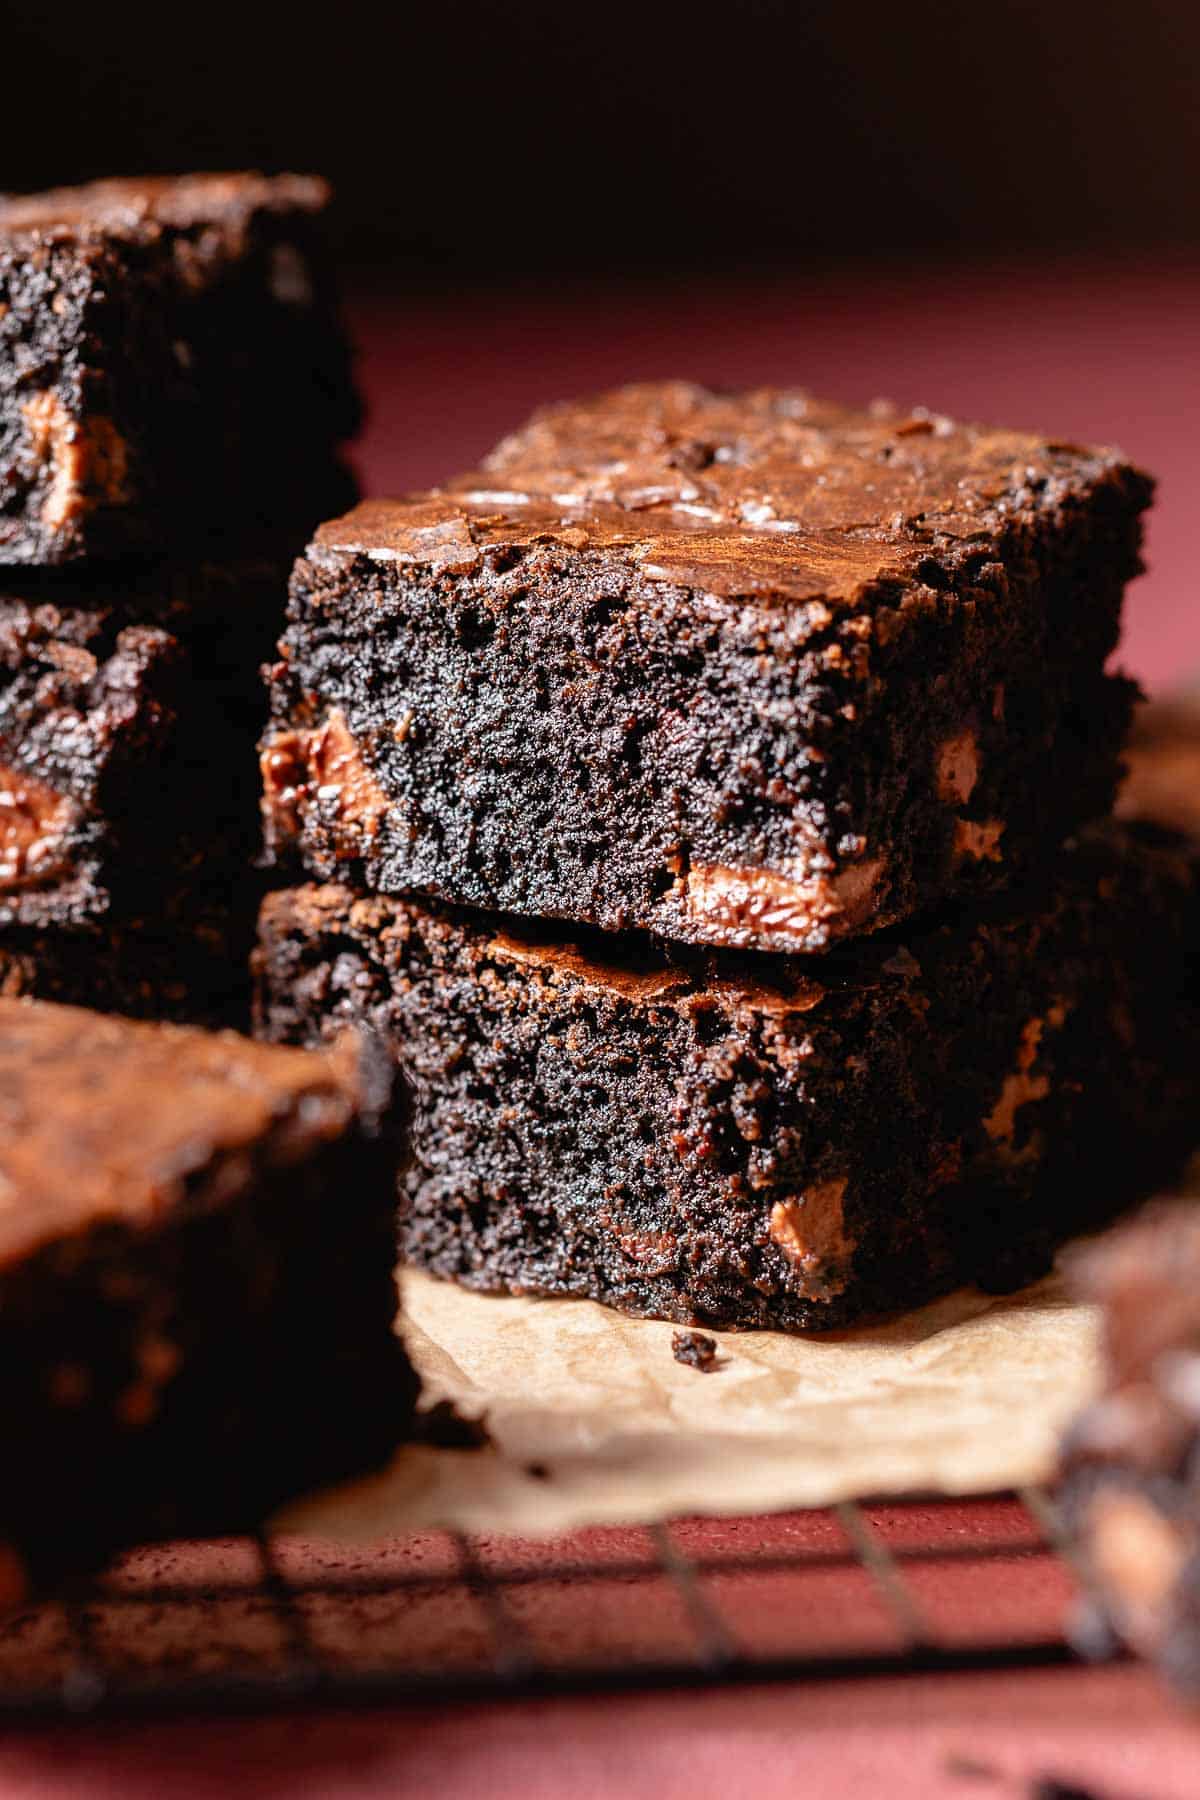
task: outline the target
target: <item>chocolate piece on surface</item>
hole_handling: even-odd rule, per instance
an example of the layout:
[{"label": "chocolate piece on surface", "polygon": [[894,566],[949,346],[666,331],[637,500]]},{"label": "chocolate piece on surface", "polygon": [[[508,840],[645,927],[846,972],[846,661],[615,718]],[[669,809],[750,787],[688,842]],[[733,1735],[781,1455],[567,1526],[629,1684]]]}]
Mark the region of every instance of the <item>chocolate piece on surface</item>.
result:
[{"label": "chocolate piece on surface", "polygon": [[312,177],[235,174],[111,181],[0,201],[0,563],[46,565],[137,550],[160,552],[278,526],[280,518],[320,518],[338,446],[357,428],[359,415],[322,242],[328,187]]},{"label": "chocolate piece on surface", "polygon": [[925,1300],[967,1278],[1008,1286],[1066,1235],[1144,1194],[1181,1156],[1194,1130],[1200,1061],[1188,967],[1197,899],[1190,857],[1113,832],[1074,845],[1042,889],[815,958],[747,957],[578,933],[329,886],[280,891],[264,902],[258,956],[258,1029],[276,1041],[317,1042],[349,1021],[368,1021],[394,1049],[415,1096],[414,1160],[402,1186],[402,1245],[413,1263],[477,1288],[591,1296],[621,1309],[703,1327],[823,1328]]},{"label": "chocolate piece on surface", "polygon": [[722,396],[668,382],[540,412],[475,472],[407,501],[371,501],[321,529],[296,569],[263,757],[267,841],[278,862],[345,885],[715,945],[804,952],[887,925],[946,899],[1005,886],[1083,819],[1108,811],[1132,690],[1105,674],[1152,484],[1117,454],[923,415],[849,411],[791,391]]},{"label": "chocolate piece on surface", "polygon": [[159,1536],[213,1535],[250,1529],[288,1495],[383,1462],[406,1427],[416,1384],[395,1334],[394,1183],[399,1155],[387,1057],[355,1032],[318,1054],[276,1050],[235,1036],[118,1020],[66,1007],[0,1000],[0,1405],[5,1423],[5,1477],[0,1495],[0,1573],[34,1589],[94,1564],[115,1548]]},{"label": "chocolate piece on surface", "polygon": [[707,1373],[718,1365],[718,1345],[714,1338],[698,1331],[675,1331],[672,1336],[672,1353],[674,1361]]}]

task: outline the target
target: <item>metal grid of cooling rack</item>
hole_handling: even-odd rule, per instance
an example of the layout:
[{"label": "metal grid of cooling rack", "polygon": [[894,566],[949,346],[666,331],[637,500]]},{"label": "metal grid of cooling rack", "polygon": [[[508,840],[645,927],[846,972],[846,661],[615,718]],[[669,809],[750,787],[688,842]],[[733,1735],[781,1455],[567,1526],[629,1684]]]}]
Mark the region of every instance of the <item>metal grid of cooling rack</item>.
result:
[{"label": "metal grid of cooling rack", "polygon": [[10,1719],[384,1703],[421,1697],[454,1700],[719,1682],[843,1678],[939,1671],[1044,1667],[1072,1660],[1064,1629],[1073,1589],[1050,1504],[1039,1490],[967,1503],[906,1502],[722,1521],[693,1520],[646,1528],[603,1528],[543,1542],[429,1533],[356,1548],[286,1539],[171,1545],[134,1552],[72,1599],[21,1615],[0,1628],[0,1715]]}]

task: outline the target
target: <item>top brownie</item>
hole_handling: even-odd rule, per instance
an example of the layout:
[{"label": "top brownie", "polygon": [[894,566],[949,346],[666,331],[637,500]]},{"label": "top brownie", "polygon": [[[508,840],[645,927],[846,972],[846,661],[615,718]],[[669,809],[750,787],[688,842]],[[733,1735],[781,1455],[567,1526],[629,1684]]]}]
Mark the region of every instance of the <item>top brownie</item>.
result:
[{"label": "top brownie", "polygon": [[177,549],[180,538],[207,538],[269,527],[280,510],[289,520],[306,512],[306,497],[329,492],[336,447],[357,428],[358,411],[322,243],[328,187],[312,177],[238,174],[110,181],[0,202],[0,563],[51,564],[136,549]]},{"label": "top brownie", "polygon": [[320,878],[706,943],[804,951],[896,921],[945,897],[1003,885],[1078,822],[1110,806],[1131,689],[1103,672],[1117,639],[1123,584],[1138,568],[1139,524],[1152,484],[1117,453],[880,407],[862,413],[782,390],[727,396],[672,382],[633,388],[539,413],[473,473],[406,501],[372,501],[322,529],[295,571],[264,756],[266,831],[277,860],[294,854]]}]

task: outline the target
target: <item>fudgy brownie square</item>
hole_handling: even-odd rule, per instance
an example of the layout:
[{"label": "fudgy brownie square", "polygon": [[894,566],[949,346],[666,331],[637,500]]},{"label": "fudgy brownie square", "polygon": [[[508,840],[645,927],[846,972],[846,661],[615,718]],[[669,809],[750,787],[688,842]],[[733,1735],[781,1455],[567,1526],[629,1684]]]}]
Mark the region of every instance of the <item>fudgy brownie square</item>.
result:
[{"label": "fudgy brownie square", "polygon": [[917,413],[855,412],[788,391],[726,396],[669,383],[629,389],[539,414],[474,472],[415,499],[369,502],[321,530],[296,568],[263,755],[266,832],[276,861],[343,884],[712,945],[806,952],[898,921],[947,898],[1001,887],[1111,801],[1132,689],[1105,674],[1152,484],[1118,454]]},{"label": "fudgy brownie square", "polygon": [[589,1296],[625,1310],[701,1326],[819,1328],[925,1300],[963,1279],[1010,1286],[1045,1267],[1054,1242],[1148,1191],[1195,1133],[1200,1040],[1189,966],[1197,913],[1193,862],[1177,848],[1143,844],[1114,830],[1067,848],[1043,887],[946,919],[848,944],[822,958],[746,956],[575,933],[327,885],[278,892],[264,902],[258,956],[258,1030],[273,1040],[314,1044],[349,1021],[368,1021],[394,1049],[415,1097],[414,1159],[402,1187],[401,1244],[413,1263],[478,1288]]},{"label": "fudgy brownie square", "polygon": [[1200,1204],[1187,1200],[1153,1205],[1133,1222],[1096,1241],[1074,1260],[1078,1293],[1101,1308],[1106,1372],[1104,1390],[1073,1424],[1064,1443],[1061,1500],[1064,1516],[1089,1580],[1092,1613],[1081,1636],[1084,1646],[1106,1646],[1112,1635],[1152,1659],[1191,1700],[1200,1699],[1200,1222]]},{"label": "fudgy brownie square", "polygon": [[328,188],[314,177],[236,174],[114,181],[0,201],[0,563],[49,564],[135,549],[174,551],[182,538],[205,540],[215,529],[234,536],[320,510],[346,483],[335,468],[338,445],[354,431],[360,418],[322,240]]},{"label": "fudgy brownie square", "polygon": [[213,1535],[250,1529],[287,1496],[384,1461],[405,1430],[417,1383],[395,1332],[394,1193],[402,1134],[387,1054],[354,1032],[320,1054],[272,1049],[235,1036],[111,1019],[71,1008],[0,999],[0,1408],[4,1421],[4,1479],[0,1487],[0,1607],[125,1545],[164,1535]]}]

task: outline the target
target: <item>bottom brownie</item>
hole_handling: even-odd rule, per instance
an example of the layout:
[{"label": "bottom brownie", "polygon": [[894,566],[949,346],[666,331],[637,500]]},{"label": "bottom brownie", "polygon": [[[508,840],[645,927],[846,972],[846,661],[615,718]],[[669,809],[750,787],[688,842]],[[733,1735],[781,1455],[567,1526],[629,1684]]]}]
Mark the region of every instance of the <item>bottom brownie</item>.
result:
[{"label": "bottom brownie", "polygon": [[383,1462],[404,1432],[414,1405],[416,1380],[395,1334],[394,1193],[399,1148],[386,1053],[353,1034],[321,1054],[276,1050],[233,1036],[111,1019],[72,1008],[0,999],[0,1414],[4,1421],[4,1478],[0,1488],[0,1605],[94,1565],[117,1547],[165,1535],[213,1535],[250,1529],[287,1496]]},{"label": "bottom brownie", "polygon": [[1145,1192],[1177,1158],[1191,1132],[1200,1082],[1187,964],[1197,906],[1192,863],[1181,851],[1114,832],[1069,847],[1051,886],[968,917],[866,941],[819,960],[658,950],[646,939],[576,938],[480,915],[313,885],[269,896],[260,919],[258,1030],[275,1041],[316,1042],[349,1020],[369,1020],[393,1046],[415,1095],[414,1160],[403,1186],[400,1237],[412,1262],[479,1288],[590,1296],[625,1310],[699,1325],[819,1328],[926,1299],[965,1278],[1012,1286],[1045,1265],[1054,1242]]}]

